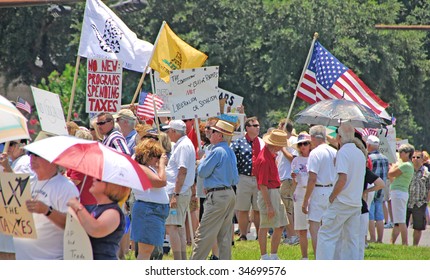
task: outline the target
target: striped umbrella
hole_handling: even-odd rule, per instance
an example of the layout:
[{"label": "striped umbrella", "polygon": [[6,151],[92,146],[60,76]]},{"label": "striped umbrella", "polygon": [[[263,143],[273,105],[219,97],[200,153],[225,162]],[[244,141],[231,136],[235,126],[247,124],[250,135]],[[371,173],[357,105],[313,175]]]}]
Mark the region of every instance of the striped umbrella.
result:
[{"label": "striped umbrella", "polygon": [[28,139],[30,138],[27,126],[27,120],[22,114],[12,103],[3,96],[0,95],[0,143],[21,139]]}]

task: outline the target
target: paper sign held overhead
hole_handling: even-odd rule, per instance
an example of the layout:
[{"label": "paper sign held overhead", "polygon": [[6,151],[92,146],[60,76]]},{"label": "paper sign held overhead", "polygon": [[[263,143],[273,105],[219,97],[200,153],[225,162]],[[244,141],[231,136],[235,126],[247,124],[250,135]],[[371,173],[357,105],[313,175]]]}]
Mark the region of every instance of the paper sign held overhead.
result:
[{"label": "paper sign held overhead", "polygon": [[51,92],[34,87],[31,87],[41,126],[43,131],[58,135],[68,135],[64,114],[59,95]]},{"label": "paper sign held overhead", "polygon": [[243,102],[243,97],[223,89],[219,88],[218,87],[219,99],[221,99],[225,98],[226,100],[224,108],[224,113],[238,113],[237,108],[241,106]]},{"label": "paper sign held overhead", "polygon": [[87,76],[86,99],[86,113],[109,112],[115,113],[121,109],[122,81],[122,62],[114,59],[87,59]]},{"label": "paper sign held overhead", "polygon": [[172,119],[180,119],[205,118],[220,115],[218,95],[218,89],[219,67],[215,66],[210,67],[198,68],[191,69],[171,71],[170,78],[170,90],[171,90],[169,99],[171,115]]},{"label": "paper sign held overhead", "polygon": [[163,114],[169,114],[170,116],[170,106],[169,108],[170,102],[170,98],[169,100],[171,90],[170,89],[170,83],[163,82],[165,81],[160,78],[160,76],[159,72],[155,71],[154,72],[154,76],[155,92],[159,98],[163,99],[163,104],[162,108],[157,112]]}]

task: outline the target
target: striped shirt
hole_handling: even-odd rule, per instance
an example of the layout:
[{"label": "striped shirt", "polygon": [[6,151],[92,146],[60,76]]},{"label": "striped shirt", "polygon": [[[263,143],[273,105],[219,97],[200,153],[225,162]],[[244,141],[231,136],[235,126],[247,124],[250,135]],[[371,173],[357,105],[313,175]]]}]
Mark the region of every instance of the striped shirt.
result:
[{"label": "striped shirt", "polygon": [[110,147],[116,150],[125,154],[131,155],[130,151],[127,145],[127,143],[124,137],[121,132],[114,128],[111,132],[104,137],[102,144],[106,146]]}]

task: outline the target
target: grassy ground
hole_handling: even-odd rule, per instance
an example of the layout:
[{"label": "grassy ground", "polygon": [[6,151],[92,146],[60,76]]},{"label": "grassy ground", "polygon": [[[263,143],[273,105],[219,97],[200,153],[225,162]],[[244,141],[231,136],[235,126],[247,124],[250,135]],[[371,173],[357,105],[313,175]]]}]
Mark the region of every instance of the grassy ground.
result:
[{"label": "grassy ground", "polygon": [[[430,260],[430,247],[420,247],[384,244],[371,243],[365,251],[365,260]],[[260,257],[258,241],[236,242],[232,249],[233,260],[258,260]],[[299,246],[291,246],[282,244],[279,246],[278,255],[281,260],[301,260],[301,255]],[[311,245],[309,242],[309,260],[315,259],[314,255],[312,252]],[[174,260],[171,251],[168,255],[164,255],[163,260]],[[134,252],[130,252],[126,259],[134,259]],[[191,247],[187,247],[187,256],[191,256]]]}]

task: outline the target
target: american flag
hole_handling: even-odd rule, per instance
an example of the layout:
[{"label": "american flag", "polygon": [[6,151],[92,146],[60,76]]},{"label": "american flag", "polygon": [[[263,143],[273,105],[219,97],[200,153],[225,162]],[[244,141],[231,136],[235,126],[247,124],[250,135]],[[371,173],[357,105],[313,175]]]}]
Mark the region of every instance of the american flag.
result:
[{"label": "american flag", "polygon": [[382,117],[390,119],[389,115],[384,110],[388,105],[372,92],[355,74],[328,51],[316,40],[313,50],[312,56],[305,72],[303,79],[300,81],[296,95],[308,103],[312,104],[322,100],[331,99],[344,99],[353,101],[365,105]]},{"label": "american flag", "polygon": [[29,113],[30,115],[31,113],[31,105],[26,100],[21,97],[18,97],[16,104],[16,108],[22,109],[23,110]]},{"label": "american flag", "polygon": [[[139,96],[139,99],[137,109],[137,117],[141,119],[150,119],[154,118],[153,98],[154,94],[142,91]],[[163,100],[161,99],[156,95],[155,96],[155,102],[157,110],[160,110],[163,104]]]}]

